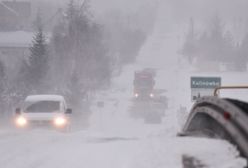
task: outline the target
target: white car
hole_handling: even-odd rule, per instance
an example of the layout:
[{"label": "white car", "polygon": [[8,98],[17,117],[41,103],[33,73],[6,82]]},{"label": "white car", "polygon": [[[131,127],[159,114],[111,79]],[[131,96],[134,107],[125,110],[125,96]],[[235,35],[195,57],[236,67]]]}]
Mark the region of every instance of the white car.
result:
[{"label": "white car", "polygon": [[59,129],[63,129],[68,128],[68,127],[70,123],[70,118],[69,114],[71,114],[72,110],[67,108],[67,105],[65,100],[63,96],[57,95],[31,95],[33,96],[28,96],[25,100],[22,108],[18,108],[16,109],[15,120],[15,125],[19,128],[23,128],[40,126],[44,126],[53,127]]}]

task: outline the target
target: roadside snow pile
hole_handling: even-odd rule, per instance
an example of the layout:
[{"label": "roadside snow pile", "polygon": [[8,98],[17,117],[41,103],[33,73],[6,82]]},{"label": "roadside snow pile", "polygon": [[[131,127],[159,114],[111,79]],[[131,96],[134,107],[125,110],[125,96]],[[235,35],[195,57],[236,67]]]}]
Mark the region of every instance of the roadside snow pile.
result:
[{"label": "roadside snow pile", "polygon": [[[181,160],[184,155],[190,156],[195,158],[207,167],[212,168],[241,168],[246,166],[246,160],[239,157],[239,153],[235,147],[226,142],[221,140],[217,140],[200,138],[175,138],[169,139],[165,137],[161,137],[158,142],[152,142],[153,149],[158,154],[154,154],[154,157],[156,157],[161,161],[160,165],[164,165],[170,163],[168,167],[183,167],[182,165],[174,166]],[[180,161],[181,165],[183,163]]]},{"label": "roadside snow pile", "polygon": [[183,146],[179,145],[180,150],[183,150],[179,152],[187,155],[195,157],[208,167],[213,168],[232,168],[245,167],[247,164],[245,159],[241,158],[238,150],[232,145],[227,142],[222,140],[218,140],[201,138],[183,138],[179,140],[179,144],[184,144]]}]

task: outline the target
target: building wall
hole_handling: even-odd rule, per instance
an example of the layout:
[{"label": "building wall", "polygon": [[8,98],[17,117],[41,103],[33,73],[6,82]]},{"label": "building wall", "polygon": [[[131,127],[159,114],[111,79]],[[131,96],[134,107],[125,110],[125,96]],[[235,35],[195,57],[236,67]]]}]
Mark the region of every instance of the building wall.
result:
[{"label": "building wall", "polygon": [[22,61],[30,55],[30,52],[28,47],[0,47],[0,59],[4,64],[6,68],[6,72],[8,76],[13,77],[15,77],[18,72],[19,74],[19,71]]}]

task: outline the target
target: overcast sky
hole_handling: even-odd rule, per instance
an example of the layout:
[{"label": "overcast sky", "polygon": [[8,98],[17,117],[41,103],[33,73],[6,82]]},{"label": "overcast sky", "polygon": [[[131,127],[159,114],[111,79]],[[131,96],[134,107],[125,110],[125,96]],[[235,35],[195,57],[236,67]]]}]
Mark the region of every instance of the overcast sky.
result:
[{"label": "overcast sky", "polygon": [[180,16],[185,16],[191,15],[197,17],[202,16],[204,17],[214,13],[217,12],[221,15],[228,17],[240,16],[248,14],[247,9],[248,5],[248,1],[246,0],[167,0],[169,6],[170,5],[174,11],[174,13],[179,15]]},{"label": "overcast sky", "polygon": [[[217,13],[225,20],[233,20],[241,17],[245,20],[248,15],[248,0],[91,0],[91,7],[93,11],[93,14],[97,16],[101,15],[107,11],[113,9],[121,11],[125,13],[132,13],[136,11],[140,11],[139,9],[144,7],[144,5],[149,6],[159,4],[158,6],[164,6],[164,11],[165,9],[164,15],[170,15],[171,20],[179,21],[183,21],[187,20],[191,17],[205,22],[206,19],[208,19]],[[43,2],[46,1],[54,4],[59,7],[63,7],[71,0],[30,0],[33,1],[39,1]],[[77,1],[82,2],[85,0],[74,0]]]},{"label": "overcast sky", "polygon": [[[247,14],[248,12],[246,12],[248,8],[248,0],[91,0],[92,6],[95,9],[99,12],[104,11],[107,9],[113,9],[113,8],[122,10],[123,11],[127,11],[134,10],[138,8],[144,4],[155,4],[160,1],[160,5],[165,5],[169,7],[169,8],[173,10],[173,12],[179,16],[188,15],[203,15],[201,16],[207,15],[212,12],[217,11],[226,15],[226,16],[243,15]],[[69,2],[71,0],[29,0],[32,1],[43,1],[51,2],[55,3],[59,5],[64,4]],[[75,0],[78,1],[82,2],[85,0]]]}]

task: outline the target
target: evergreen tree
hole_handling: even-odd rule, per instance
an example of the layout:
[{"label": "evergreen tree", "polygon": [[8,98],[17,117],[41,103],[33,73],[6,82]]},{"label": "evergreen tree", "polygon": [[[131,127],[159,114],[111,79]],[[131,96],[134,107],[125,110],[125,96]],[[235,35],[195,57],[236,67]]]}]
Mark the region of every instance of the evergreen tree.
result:
[{"label": "evergreen tree", "polygon": [[209,49],[205,50],[208,52],[206,60],[207,59],[213,61],[220,61],[222,58],[224,54],[224,52],[223,54],[225,44],[224,35],[224,25],[221,20],[219,16],[217,15],[214,17],[213,18],[211,24],[209,37],[207,46],[205,46]]},{"label": "evergreen tree", "polygon": [[28,75],[29,80],[28,80],[33,87],[37,86],[41,86],[40,85],[45,78],[48,71],[49,66],[48,65],[48,53],[44,35],[42,29],[40,28],[36,34],[34,38],[32,46],[30,49],[31,54],[29,58],[29,77]]},{"label": "evergreen tree", "polygon": [[0,96],[1,98],[5,90],[5,84],[7,79],[6,78],[5,71],[5,67],[2,61],[0,59]]},{"label": "evergreen tree", "polygon": [[236,62],[240,59],[238,59],[233,55],[237,55],[237,47],[235,46],[232,34],[229,31],[225,32],[224,29],[225,28],[223,23],[221,19],[217,14],[212,20],[209,29],[205,32],[201,34],[200,34],[199,38],[196,37],[194,29],[194,23],[192,19],[190,22],[190,29],[186,37],[186,39],[182,52],[184,56],[189,59],[190,63],[196,57],[199,62],[196,63],[200,64],[206,61],[210,61],[217,67],[212,67],[217,70],[219,69],[218,65],[220,64],[218,63],[227,63],[227,64]]},{"label": "evergreen tree", "polygon": [[186,56],[189,62],[192,63],[192,62],[194,58],[195,57],[196,57],[197,46],[196,42],[197,42],[195,30],[194,22],[193,18],[191,18],[189,24],[189,31],[188,31],[184,45],[183,44],[182,54]]},{"label": "evergreen tree", "polygon": [[67,8],[66,13],[66,17],[69,22],[75,19],[76,13],[77,12],[76,9],[75,5],[74,0],[71,0],[68,5]]},{"label": "evergreen tree", "polygon": [[224,24],[221,19],[219,15],[215,15],[212,19],[210,27],[210,37],[218,41],[220,40],[221,41],[223,37],[224,25]]},{"label": "evergreen tree", "polygon": [[28,58],[27,63],[24,62],[22,68],[24,68],[26,72],[24,72],[24,77],[25,83],[29,86],[32,91],[40,91],[45,84],[45,79],[49,68],[48,55],[48,51],[45,36],[43,32],[42,22],[41,19],[40,14],[38,14],[36,20],[37,19],[36,24],[37,22],[37,31],[34,36],[33,40],[32,45],[30,48],[30,55]]},{"label": "evergreen tree", "polygon": [[223,62],[233,62],[235,58],[236,53],[236,49],[232,33],[229,31],[228,31],[224,34],[223,39],[223,50],[221,58],[220,56],[220,61]]},{"label": "evergreen tree", "polygon": [[40,9],[39,9],[36,15],[36,17],[34,21],[33,22],[33,29],[36,31],[40,30],[38,29],[43,29],[43,25],[42,20]]},{"label": "evergreen tree", "polygon": [[2,61],[0,59],[0,83],[4,82],[5,76],[5,67]]},{"label": "evergreen tree", "polygon": [[2,110],[0,113],[0,115],[2,115],[6,108],[6,101],[7,93],[6,93],[8,89],[7,82],[8,82],[7,79],[5,71],[5,68],[6,70],[5,66],[1,60],[0,61],[0,106]]},{"label": "evergreen tree", "polygon": [[239,48],[238,46],[238,55],[237,53],[238,58],[234,57],[236,58],[234,58],[237,63],[236,67],[240,69],[239,70],[243,71],[247,70],[248,54],[248,33],[244,38],[240,46]]},{"label": "evergreen tree", "polygon": [[242,59],[242,60],[247,62],[248,60],[248,34],[246,34],[242,42],[240,47],[240,51]]}]

